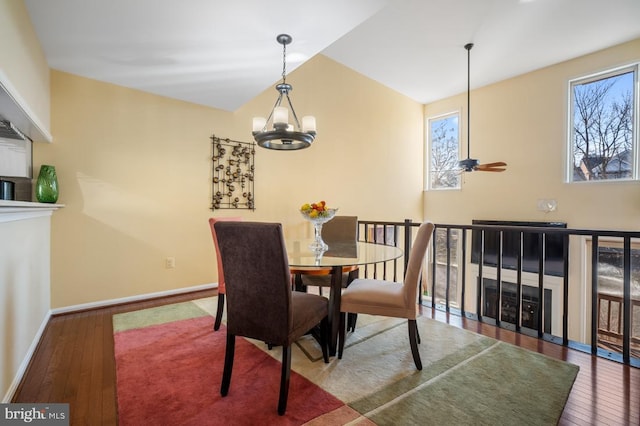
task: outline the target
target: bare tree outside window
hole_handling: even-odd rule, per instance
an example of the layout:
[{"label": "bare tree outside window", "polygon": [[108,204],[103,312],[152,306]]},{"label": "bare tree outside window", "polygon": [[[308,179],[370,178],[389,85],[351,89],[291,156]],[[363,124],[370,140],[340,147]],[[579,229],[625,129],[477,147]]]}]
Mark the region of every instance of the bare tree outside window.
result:
[{"label": "bare tree outside window", "polygon": [[634,100],[637,96],[634,89],[637,66],[598,77],[574,81],[571,85],[572,112],[571,127],[572,160],[570,181],[588,181],[626,179],[635,179],[637,174],[634,168],[636,153],[634,126],[635,115]]},{"label": "bare tree outside window", "polygon": [[429,128],[428,132],[429,138],[429,189],[453,189],[460,188],[460,175],[458,166],[459,156],[459,113],[453,113],[447,115],[429,119]]}]

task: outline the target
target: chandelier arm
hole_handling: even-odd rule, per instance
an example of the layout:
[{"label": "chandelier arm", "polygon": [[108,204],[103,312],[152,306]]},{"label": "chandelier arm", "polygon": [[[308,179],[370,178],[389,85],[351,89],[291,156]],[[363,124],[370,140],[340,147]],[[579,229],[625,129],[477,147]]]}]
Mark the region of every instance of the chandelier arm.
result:
[{"label": "chandelier arm", "polygon": [[296,113],[289,96],[288,92],[287,91],[286,96],[287,100],[293,116],[295,122],[296,128],[296,130],[301,131],[301,126]]}]

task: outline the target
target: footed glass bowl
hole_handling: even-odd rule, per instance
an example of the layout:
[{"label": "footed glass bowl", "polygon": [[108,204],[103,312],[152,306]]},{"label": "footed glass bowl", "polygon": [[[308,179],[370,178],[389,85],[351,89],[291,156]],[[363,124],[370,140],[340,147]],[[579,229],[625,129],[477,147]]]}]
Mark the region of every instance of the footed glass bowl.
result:
[{"label": "footed glass bowl", "polygon": [[337,208],[334,208],[319,212],[317,216],[309,214],[315,210],[301,211],[302,216],[313,224],[314,228],[314,241],[308,246],[312,251],[319,252],[323,252],[328,249],[328,245],[322,240],[322,228],[323,224],[333,219],[338,209]]}]

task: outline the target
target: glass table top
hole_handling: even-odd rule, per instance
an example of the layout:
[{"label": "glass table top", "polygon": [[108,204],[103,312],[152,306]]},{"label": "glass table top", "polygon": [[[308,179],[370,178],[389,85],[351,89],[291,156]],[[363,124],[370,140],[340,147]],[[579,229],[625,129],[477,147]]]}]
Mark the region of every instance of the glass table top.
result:
[{"label": "glass table top", "polygon": [[285,239],[289,263],[289,266],[298,267],[325,267],[359,265],[369,264],[387,261],[399,258],[403,255],[403,251],[397,247],[379,244],[369,243],[360,241],[342,242],[326,242],[329,246],[328,250],[323,252],[317,253],[308,248],[314,239]]}]

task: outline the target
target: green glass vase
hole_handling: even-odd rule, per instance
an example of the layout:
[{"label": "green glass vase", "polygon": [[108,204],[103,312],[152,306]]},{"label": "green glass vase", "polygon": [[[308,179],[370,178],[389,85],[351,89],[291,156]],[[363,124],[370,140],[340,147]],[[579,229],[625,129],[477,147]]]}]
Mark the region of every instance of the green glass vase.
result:
[{"label": "green glass vase", "polygon": [[54,203],[57,201],[59,193],[58,189],[58,185],[55,167],[50,165],[42,165],[36,183],[35,194],[38,201],[42,203]]}]

